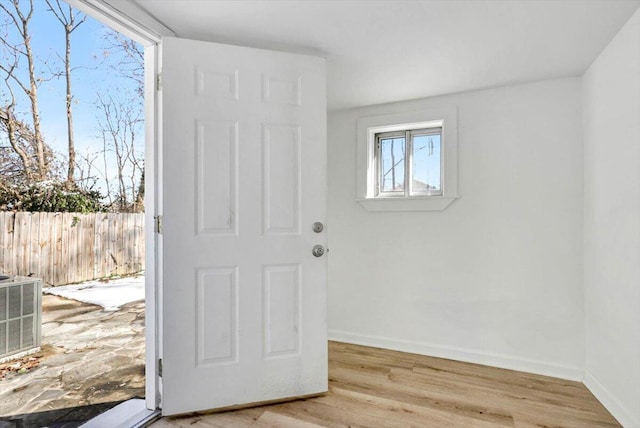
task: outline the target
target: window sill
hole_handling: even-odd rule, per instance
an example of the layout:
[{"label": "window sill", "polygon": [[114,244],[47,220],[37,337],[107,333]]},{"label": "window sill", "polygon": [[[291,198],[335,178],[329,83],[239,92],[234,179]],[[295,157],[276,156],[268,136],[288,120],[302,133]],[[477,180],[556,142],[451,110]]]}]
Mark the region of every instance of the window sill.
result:
[{"label": "window sill", "polygon": [[428,197],[385,197],[357,199],[357,202],[366,210],[372,212],[396,212],[419,211],[443,211],[454,201],[459,198],[457,196],[453,197],[447,196],[432,196]]}]

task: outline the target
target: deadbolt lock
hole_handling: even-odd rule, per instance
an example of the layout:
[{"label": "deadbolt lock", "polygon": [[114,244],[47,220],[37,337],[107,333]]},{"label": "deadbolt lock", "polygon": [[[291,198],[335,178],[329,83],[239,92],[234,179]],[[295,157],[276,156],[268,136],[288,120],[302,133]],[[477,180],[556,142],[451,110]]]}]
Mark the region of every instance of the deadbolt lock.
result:
[{"label": "deadbolt lock", "polygon": [[312,229],[315,233],[319,233],[323,231],[324,227],[322,223],[320,222],[315,222],[312,227]]}]

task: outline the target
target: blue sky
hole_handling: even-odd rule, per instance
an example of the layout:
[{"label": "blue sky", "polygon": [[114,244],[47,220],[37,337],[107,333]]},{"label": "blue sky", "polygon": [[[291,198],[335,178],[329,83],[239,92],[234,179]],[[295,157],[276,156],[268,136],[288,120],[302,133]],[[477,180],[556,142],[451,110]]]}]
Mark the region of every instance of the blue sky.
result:
[{"label": "blue sky", "polygon": [[[95,138],[98,134],[96,100],[97,94],[110,92],[116,97],[131,97],[135,92],[135,83],[110,70],[105,61],[105,45],[104,36],[107,31],[106,27],[88,16],[86,21],[72,33],[72,67],[76,68],[72,75],[72,88],[74,96],[73,108],[76,148],[78,155],[86,153],[87,148],[93,151],[102,148],[102,143]],[[49,69],[43,62],[48,62],[51,69],[63,71],[63,61],[57,57],[64,54],[64,30],[53,14],[49,12],[47,3],[43,0],[34,0],[35,10],[31,25],[33,51],[37,58],[36,71],[45,78],[51,77]],[[66,155],[67,145],[65,99],[65,79],[61,77],[42,83],[39,87],[39,101],[42,129],[46,142],[56,151]],[[22,94],[19,111],[29,113],[26,97]],[[117,61],[112,52],[108,60]],[[141,138],[140,151],[144,148]],[[144,100],[139,99],[141,107]]]},{"label": "blue sky", "polygon": [[[133,89],[135,85],[126,79],[114,75],[105,65],[99,66],[104,57],[104,35],[107,30],[105,26],[92,18],[88,17],[72,34],[72,67],[78,67],[72,74],[72,87],[74,95],[74,125],[77,144],[81,146],[90,144],[97,133],[95,101],[97,93],[120,88],[124,91]],[[39,93],[43,128],[48,143],[58,150],[66,150],[65,84],[63,77],[41,84]],[[32,24],[33,37],[32,41],[34,52],[41,58],[48,58],[54,61],[58,67],[62,67],[62,62],[57,59],[56,52],[62,54],[64,50],[64,33],[59,22],[47,10],[48,6],[44,0],[35,0],[36,9]]]}]

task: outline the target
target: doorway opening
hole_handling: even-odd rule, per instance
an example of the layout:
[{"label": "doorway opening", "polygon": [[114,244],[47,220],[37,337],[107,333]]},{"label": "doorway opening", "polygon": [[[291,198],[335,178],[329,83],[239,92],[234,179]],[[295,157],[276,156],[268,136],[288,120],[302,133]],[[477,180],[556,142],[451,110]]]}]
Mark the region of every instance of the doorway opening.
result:
[{"label": "doorway opening", "polygon": [[[85,15],[62,1],[31,2],[22,0],[1,5],[0,15],[7,32],[2,39],[3,68],[0,108],[0,166],[3,170],[0,221],[0,273],[9,277],[0,282],[0,340],[0,358],[0,419],[29,421],[43,427],[70,418],[75,421],[86,420],[128,398],[148,399],[155,409],[156,392],[149,394],[145,378],[146,360],[155,361],[155,351],[147,359],[145,329],[156,325],[146,321],[146,303],[155,301],[144,288],[153,283],[154,247],[148,231],[152,214],[145,213],[145,200],[155,200],[144,193],[152,192],[153,170],[146,161],[145,84],[145,47]],[[26,277],[43,286],[45,291],[34,300],[34,313],[41,311],[41,317],[30,317],[25,309],[30,298],[22,287],[17,293],[9,288]],[[30,348],[26,332],[31,331],[34,341]],[[17,335],[8,327],[20,325]]]}]

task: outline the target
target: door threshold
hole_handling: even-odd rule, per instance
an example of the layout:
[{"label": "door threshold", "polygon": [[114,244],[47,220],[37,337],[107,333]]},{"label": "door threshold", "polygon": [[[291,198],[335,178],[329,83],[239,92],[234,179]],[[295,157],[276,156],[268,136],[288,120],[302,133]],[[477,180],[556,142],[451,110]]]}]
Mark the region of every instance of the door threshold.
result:
[{"label": "door threshold", "polygon": [[301,400],[306,400],[308,399],[326,395],[330,391],[326,390],[327,391],[322,391],[299,396],[292,396],[275,399],[228,406],[203,410],[199,411],[181,413],[168,415],[169,418],[177,418],[197,416],[240,410],[277,404]]},{"label": "door threshold", "polygon": [[161,417],[161,410],[150,410],[146,408],[146,404],[144,399],[130,399],[97,416],[80,426],[82,428],[102,428],[106,427],[115,428],[140,428],[145,427]]}]

